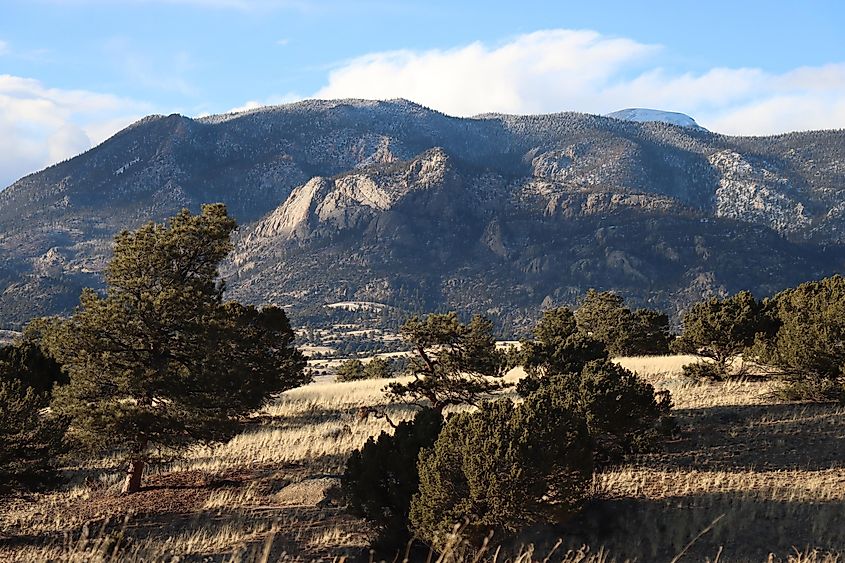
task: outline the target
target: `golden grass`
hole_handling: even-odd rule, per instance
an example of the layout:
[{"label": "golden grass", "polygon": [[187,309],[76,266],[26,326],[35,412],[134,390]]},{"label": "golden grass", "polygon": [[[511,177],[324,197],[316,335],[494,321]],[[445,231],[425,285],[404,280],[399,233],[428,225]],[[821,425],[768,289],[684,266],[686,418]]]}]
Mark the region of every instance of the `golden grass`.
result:
[{"label": "golden grass", "polygon": [[190,451],[186,459],[169,466],[167,470],[201,470],[214,472],[229,468],[251,467],[300,462],[317,463],[322,471],[338,471],[347,455],[364,444],[369,437],[392,430],[387,420],[370,417],[360,421],[357,413],[360,406],[384,406],[394,422],[412,418],[416,410],[402,405],[388,406],[382,390],[390,380],[364,380],[353,382],[339,382],[317,383],[289,391],[257,414],[256,419],[264,421],[234,438],[224,445],[210,448],[196,448]]},{"label": "golden grass", "polygon": [[644,377],[650,378],[661,377],[675,377],[681,375],[681,368],[685,365],[704,361],[701,357],[692,355],[667,355],[665,356],[634,356],[620,357],[613,359],[618,363],[627,369],[635,372]]},{"label": "golden grass", "polygon": [[[107,471],[117,463],[108,459],[69,472],[73,480],[62,490],[11,503],[0,510],[0,561],[105,561],[114,559],[114,538],[122,533],[135,539],[118,557],[127,561],[165,560],[176,553],[218,561],[333,559],[356,551],[368,543],[367,525],[324,502],[349,453],[383,431],[392,431],[386,420],[357,417],[359,407],[382,406],[395,421],[413,417],[413,408],[388,404],[382,391],[388,380],[369,380],[344,383],[324,381],[286,392],[260,412],[242,434],[215,448],[194,448],[182,460],[149,471],[150,482],[193,473],[223,480],[219,488],[200,482],[196,487],[168,488],[121,500],[116,494],[119,475]],[[838,560],[824,550],[845,550],[845,411],[842,407],[775,403],[767,381],[741,380],[715,384],[693,384],[680,378],[681,366],[700,359],[689,356],[616,358],[620,364],[639,373],[659,389],[670,389],[683,436],[659,454],[643,456],[626,465],[596,474],[593,484],[594,498],[579,518],[579,533],[567,536],[550,560],[572,562],[667,561],[717,518],[723,517],[693,545],[683,560],[766,561],[770,552],[795,563],[829,563]],[[512,556],[512,561],[542,561],[555,546],[552,542]],[[168,504],[135,510],[132,503],[167,500]],[[508,382],[516,382],[525,372],[518,368],[505,375]],[[578,550],[582,543],[607,547],[603,550]],[[20,541],[2,541],[2,530]]]},{"label": "golden grass", "polygon": [[596,494],[613,498],[636,498],[654,500],[709,494],[729,494],[758,501],[828,503],[845,503],[845,482],[841,468],[814,471],[802,470],[781,470],[765,471],[745,469],[736,470],[706,471],[691,469],[655,469],[630,466],[600,473],[595,476],[593,485]]}]

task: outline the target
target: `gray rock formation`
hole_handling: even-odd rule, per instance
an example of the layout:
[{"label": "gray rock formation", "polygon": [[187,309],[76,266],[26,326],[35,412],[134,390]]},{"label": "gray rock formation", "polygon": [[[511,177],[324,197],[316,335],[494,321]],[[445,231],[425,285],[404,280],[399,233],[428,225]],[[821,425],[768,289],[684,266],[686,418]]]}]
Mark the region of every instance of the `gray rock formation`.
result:
[{"label": "gray rock formation", "polygon": [[224,272],[230,296],[254,303],[273,302],[289,307],[296,318],[319,321],[327,303],[371,300],[401,311],[446,309],[495,314],[503,324],[522,326],[544,306],[572,303],[589,287],[618,290],[638,303],[665,308],[673,314],[702,295],[748,289],[764,295],[800,281],[842,270],[845,258],[845,131],[821,131],[760,138],[723,137],[683,123],[641,122],[570,113],[536,116],[491,115],[468,119],[452,118],[406,101],[312,101],[200,119],[172,115],[147,117],[84,154],[17,181],[0,195],[0,326],[16,327],[32,315],[67,312],[75,305],[81,286],[98,286],[114,233],[211,201],[225,202],[242,226]]}]

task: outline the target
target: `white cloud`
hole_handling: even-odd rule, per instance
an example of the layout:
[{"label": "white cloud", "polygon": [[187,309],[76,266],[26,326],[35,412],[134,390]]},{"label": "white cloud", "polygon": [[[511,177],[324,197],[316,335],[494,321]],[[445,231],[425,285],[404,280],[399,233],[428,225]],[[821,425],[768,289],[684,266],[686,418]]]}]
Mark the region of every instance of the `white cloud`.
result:
[{"label": "white cloud", "polygon": [[0,56],[7,54],[9,51],[9,46],[8,42],[1,40],[0,41]]},{"label": "white cloud", "polygon": [[0,190],[25,174],[76,155],[99,143],[112,134],[149,111],[148,105],[112,95],[82,90],[70,90],[45,87],[39,80],[9,75],[0,75]]},{"label": "white cloud", "polygon": [[583,104],[589,102],[591,91],[605,86],[614,75],[630,65],[637,65],[659,48],[622,38],[605,38],[592,31],[550,30],[523,35],[493,49],[479,42],[455,49],[419,52],[399,51],[370,54],[350,61],[330,73],[327,85],[316,93],[316,97],[407,98],[452,114],[469,115],[485,112],[507,112],[518,113],[562,110],[562,102]]},{"label": "white cloud", "polygon": [[777,74],[757,68],[715,68],[699,73],[673,73],[659,66],[658,60],[663,48],[624,38],[607,37],[593,31],[547,30],[519,36],[496,47],[477,42],[450,50],[376,52],[347,61],[329,73],[327,84],[314,95],[321,98],[407,98],[447,113],[464,116],[487,112],[536,113],[574,110],[601,114],[628,107],[645,107],[690,113],[705,127],[729,134],[768,134],[801,129],[845,128],[845,64],[801,68]]},{"label": "white cloud", "polygon": [[703,117],[700,121],[713,130],[729,134],[739,135],[750,134],[760,135],[775,134],[789,131],[821,129],[836,129],[845,128],[845,96],[833,97],[806,95],[769,96],[768,98],[724,110],[717,115]]}]

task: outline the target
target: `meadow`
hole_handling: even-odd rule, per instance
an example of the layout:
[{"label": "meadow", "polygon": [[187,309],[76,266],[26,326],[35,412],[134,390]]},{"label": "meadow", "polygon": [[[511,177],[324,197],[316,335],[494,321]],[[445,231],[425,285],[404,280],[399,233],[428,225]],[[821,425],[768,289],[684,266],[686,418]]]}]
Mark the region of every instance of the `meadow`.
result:
[{"label": "meadow", "polygon": [[[345,513],[334,492],[349,453],[391,426],[383,419],[359,416],[360,407],[382,406],[393,421],[411,418],[415,412],[407,406],[387,403],[382,391],[386,380],[335,383],[325,379],[285,393],[249,420],[241,434],[217,447],[197,447],[184,456],[151,469],[141,493],[119,496],[121,476],[116,458],[65,468],[66,483],[56,492],[13,500],[0,511],[0,561],[312,561],[369,560],[367,524]],[[697,359],[690,356],[618,358],[618,362],[646,378],[657,390],[670,389],[681,433],[660,453],[644,455],[594,476],[590,499],[581,514],[563,529],[538,531],[533,546],[497,554],[498,561],[755,561],[834,562],[845,549],[845,412],[843,406],[780,402],[773,397],[771,381],[755,377],[721,383],[691,383],[680,377],[681,366]],[[523,370],[516,368],[505,377],[517,381]]]}]

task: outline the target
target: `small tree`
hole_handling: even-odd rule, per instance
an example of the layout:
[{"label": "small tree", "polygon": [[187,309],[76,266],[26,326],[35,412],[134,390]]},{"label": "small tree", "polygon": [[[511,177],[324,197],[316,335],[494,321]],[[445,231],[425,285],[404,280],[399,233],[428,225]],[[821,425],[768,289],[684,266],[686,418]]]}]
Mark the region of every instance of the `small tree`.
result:
[{"label": "small tree", "polygon": [[184,211],[164,224],[149,223],[134,232],[123,232],[116,237],[114,255],[106,271],[107,288],[104,297],[92,290],[83,291],[80,306],[70,319],[54,322],[45,332],[44,343],[70,375],[70,383],[56,390],[53,405],[55,411],[72,418],[71,433],[88,447],[126,453],[129,462],[124,492],[139,491],[145,464],[156,451],[173,452],[197,442],[213,442],[227,439],[236,430],[238,419],[258,407],[269,395],[307,382],[304,358],[293,346],[294,335],[284,311],[274,307],[260,309],[222,301],[222,284],[217,281],[217,266],[231,249],[229,237],[236,225],[221,204],[203,206],[200,216]]},{"label": "small tree", "polygon": [[23,387],[31,387],[38,393],[50,393],[54,385],[67,383],[67,376],[62,370],[60,365],[51,357],[44,353],[39,343],[41,336],[41,331],[47,321],[43,319],[36,319],[29,324],[25,330],[24,335],[11,345],[0,346],[0,379],[16,379],[22,383]]},{"label": "small tree", "polygon": [[667,354],[670,350],[670,345],[672,338],[668,314],[649,309],[637,309],[632,312],[631,324],[628,330],[628,337],[624,351],[624,355],[634,356],[639,355],[654,355]]},{"label": "small tree", "polygon": [[640,309],[633,311],[625,306],[624,301],[621,297],[611,292],[599,292],[590,288],[581,305],[574,314],[579,329],[595,339],[604,343],[610,355],[617,356],[660,354],[667,352],[670,338],[669,320],[666,314],[646,309]]},{"label": "small tree", "polygon": [[55,465],[56,456],[63,452],[63,438],[67,425],[67,421],[46,411],[50,399],[48,391],[39,392],[35,388],[25,386],[19,379],[1,377],[0,382],[0,494],[23,490],[37,490],[55,482],[58,477]]},{"label": "small tree", "polygon": [[724,375],[716,364],[708,362],[696,361],[682,366],[682,376],[687,379],[695,382],[710,381],[720,381],[724,379]]},{"label": "small tree", "polygon": [[392,378],[394,374],[393,364],[391,360],[378,357],[372,357],[366,364],[357,359],[352,359],[346,360],[339,365],[336,372],[336,380],[342,382],[369,379],[385,379]]},{"label": "small tree", "polygon": [[566,405],[565,398],[557,396],[555,388],[544,388],[517,407],[509,398],[487,403],[477,412],[457,414],[451,417],[432,448],[421,452],[419,464],[420,486],[412,501],[410,519],[414,534],[436,548],[442,548],[447,542],[455,524],[466,524],[461,531],[461,537],[476,548],[492,529],[498,538],[510,537],[533,525],[565,521],[580,508],[593,471],[589,437],[584,419]]},{"label": "small tree", "polygon": [[818,281],[805,283],[776,295],[770,304],[779,326],[775,334],[769,337],[761,337],[763,361],[776,367],[784,378],[783,394],[789,399],[834,400],[845,401],[845,278],[838,275]]},{"label": "small tree", "polygon": [[503,387],[500,383],[487,378],[502,377],[505,364],[505,355],[496,348],[492,321],[476,315],[467,325],[459,321],[455,312],[445,314],[431,314],[424,318],[414,317],[406,321],[400,330],[402,336],[413,348],[415,355],[410,361],[408,371],[415,379],[409,383],[391,383],[386,389],[393,398],[422,406],[428,406],[441,413],[446,406],[458,404],[478,404],[479,400]]},{"label": "small tree", "polygon": [[547,392],[550,388],[572,410],[581,414],[586,420],[591,438],[595,462],[599,466],[621,462],[628,455],[648,452],[658,449],[663,441],[674,432],[676,426],[671,415],[671,398],[668,391],[657,393],[652,385],[640,378],[636,374],[609,360],[604,359],[588,362],[579,373],[553,373],[536,381],[532,390],[526,386],[519,389],[521,395],[529,401],[536,392]]},{"label": "small tree", "polygon": [[55,458],[65,450],[63,440],[67,427],[67,420],[48,411],[53,385],[68,381],[57,362],[42,351],[38,343],[44,320],[38,319],[29,324],[20,338],[13,344],[0,347],[0,494],[16,491],[41,489],[58,481]]},{"label": "small tree", "polygon": [[[573,389],[574,407],[580,409],[584,414],[593,443],[593,449],[597,464],[618,463],[627,455],[648,452],[657,449],[663,440],[674,431],[675,425],[670,413],[671,401],[668,391],[658,395],[652,385],[640,378],[634,373],[611,361],[600,360],[588,363],[580,375],[577,390]],[[559,393],[566,395],[566,389],[571,383],[571,379],[564,379]]]},{"label": "small tree", "polygon": [[630,311],[625,306],[622,297],[609,291],[599,292],[594,289],[589,289],[583,301],[574,314],[578,329],[604,344],[611,355],[624,355],[625,339],[627,338],[630,321]]},{"label": "small tree", "polygon": [[341,382],[361,380],[365,378],[364,365],[359,359],[347,359],[338,365],[336,372],[336,380]]},{"label": "small tree", "polygon": [[607,358],[607,351],[603,343],[579,330],[574,314],[567,308],[556,308],[544,312],[543,316],[534,329],[534,340],[522,342],[520,353],[521,362],[529,375],[518,383],[517,390],[520,395],[526,396],[538,388],[540,379],[545,376],[553,374],[578,374],[588,362]]},{"label": "small tree", "polygon": [[588,422],[597,463],[605,464],[620,461],[625,455],[645,451],[658,447],[659,441],[674,429],[669,410],[672,406],[667,392],[657,400],[654,388],[631,372],[608,360],[604,345],[578,329],[575,317],[567,308],[548,310],[534,329],[535,340],[522,343],[522,354],[528,373],[517,385],[517,393],[528,399],[539,390],[553,388],[559,397],[564,397],[568,407],[581,413]]},{"label": "small tree", "polygon": [[418,412],[413,420],[399,423],[394,434],[381,433],[377,440],[370,438],[362,448],[353,452],[347,462],[342,484],[342,494],[351,513],[367,520],[373,525],[378,533],[378,547],[385,549],[400,547],[407,542],[410,535],[408,523],[411,500],[420,485],[417,464],[420,450],[433,445],[443,426],[442,416],[434,410],[425,409]]},{"label": "small tree", "polygon": [[394,377],[394,371],[393,362],[389,359],[378,357],[373,357],[364,367],[364,375],[366,379],[386,379]]},{"label": "small tree", "polygon": [[683,331],[680,337],[674,341],[672,347],[676,352],[697,354],[714,360],[717,372],[723,378],[728,375],[728,362],[754,343],[756,335],[767,330],[762,305],[746,290],[724,299],[713,298],[694,304],[683,316]]}]

